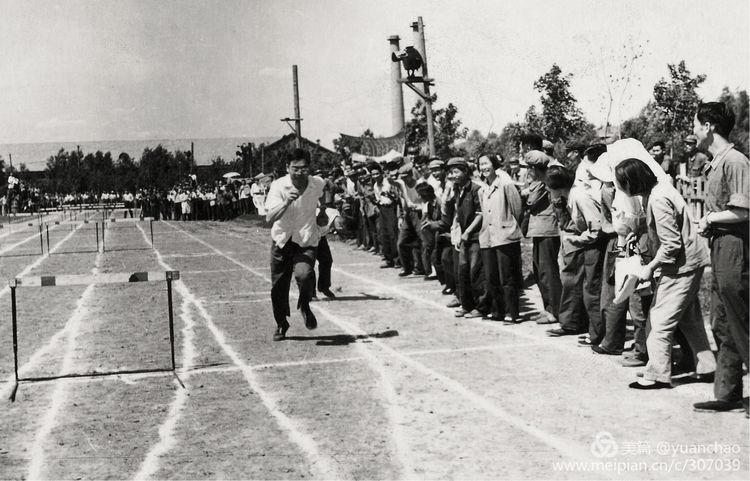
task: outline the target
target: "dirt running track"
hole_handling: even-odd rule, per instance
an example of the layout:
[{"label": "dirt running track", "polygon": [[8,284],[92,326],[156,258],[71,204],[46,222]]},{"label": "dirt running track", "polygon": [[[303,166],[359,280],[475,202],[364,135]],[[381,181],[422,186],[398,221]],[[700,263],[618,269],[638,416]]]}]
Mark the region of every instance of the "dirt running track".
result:
[{"label": "dirt running track", "polygon": [[[295,312],[286,342],[272,343],[273,322],[269,297],[269,231],[247,220],[228,223],[154,222],[155,248],[151,249],[148,222],[108,226],[106,252],[89,249],[91,234],[83,225],[53,228],[52,255],[0,257],[1,277],[170,270],[180,270],[182,279],[174,284],[178,374],[186,386],[182,389],[171,374],[124,375],[21,384],[15,403],[7,402],[13,383],[9,288],[0,291],[0,339],[0,393],[4,402],[0,417],[0,479],[452,479],[748,479],[748,421],[741,413],[699,414],[690,410],[693,402],[711,398],[711,385],[684,385],[668,391],[638,392],[626,388],[636,372],[576,346],[574,338],[551,339],[533,322],[510,326],[495,322],[454,318],[436,284],[417,278],[398,279],[394,269],[378,270],[378,258],[333,241],[335,301],[315,302],[320,328],[307,332]],[[169,350],[165,283],[19,288],[19,360],[23,374],[39,376],[169,366]],[[17,232],[4,239],[0,253],[5,256],[39,241],[28,232]],[[539,304],[534,287],[523,296],[527,311]]]}]

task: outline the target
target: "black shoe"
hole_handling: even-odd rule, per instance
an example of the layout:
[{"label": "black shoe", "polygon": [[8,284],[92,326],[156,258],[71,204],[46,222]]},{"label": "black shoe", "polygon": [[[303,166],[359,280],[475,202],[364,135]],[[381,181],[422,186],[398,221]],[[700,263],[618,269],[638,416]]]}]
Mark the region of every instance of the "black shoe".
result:
[{"label": "black shoe", "polygon": [[670,383],[666,383],[657,381],[654,381],[653,384],[642,384],[636,381],[629,384],[629,388],[640,390],[652,390],[663,389],[672,387]]},{"label": "black shoe", "polygon": [[386,262],[378,267],[380,267],[382,269],[390,268],[394,268],[395,266],[395,264],[391,262]]},{"label": "black shoe", "polygon": [[399,272],[398,276],[400,277],[404,277],[408,276],[412,274],[412,271],[409,271],[405,270],[400,272]]},{"label": "black shoe", "polygon": [[314,314],[308,305],[307,307],[303,307],[300,311],[305,325],[308,330],[313,330],[317,328],[317,320]]},{"label": "black shoe", "polygon": [[455,289],[449,288],[450,287],[446,287],[442,290],[442,294],[445,295],[450,295],[455,293]]},{"label": "black shoe", "polygon": [[591,347],[592,351],[598,354],[618,356],[622,354],[620,353],[615,351],[611,351],[607,349],[597,345],[592,345]]},{"label": "black shoe", "polygon": [[597,346],[587,337],[582,337],[584,338],[579,338],[578,342],[578,346],[581,347],[592,347]]},{"label": "black shoe", "polygon": [[273,336],[273,341],[281,341],[285,339],[286,332],[287,332],[289,328],[289,324],[287,321],[284,326],[278,326],[275,330]]},{"label": "black shoe", "polygon": [[430,281],[437,280],[437,276],[433,275],[425,275],[423,279],[425,281]]},{"label": "black shoe", "polygon": [[547,335],[551,337],[556,337],[576,335],[582,334],[578,331],[573,330],[569,330],[562,328],[557,328],[555,329],[551,329],[546,331]]},{"label": "black shoe", "polygon": [[744,408],[742,400],[731,401],[712,400],[712,401],[700,402],[692,404],[695,412],[722,412],[743,410]]},{"label": "black shoe", "polygon": [[421,270],[416,270],[412,273],[416,276],[420,276],[421,277],[425,276],[425,272]]},{"label": "black shoe", "polygon": [[331,288],[328,288],[324,289],[317,290],[328,298],[334,298],[336,297],[334,293],[329,289]]}]

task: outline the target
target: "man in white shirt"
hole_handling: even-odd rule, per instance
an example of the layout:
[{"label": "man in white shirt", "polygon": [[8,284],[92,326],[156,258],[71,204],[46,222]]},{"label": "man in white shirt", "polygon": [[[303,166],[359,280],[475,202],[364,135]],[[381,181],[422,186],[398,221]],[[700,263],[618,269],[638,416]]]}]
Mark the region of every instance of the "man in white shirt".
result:
[{"label": "man in white shirt", "polygon": [[327,225],[328,221],[324,205],[316,216],[325,183],[321,178],[309,175],[310,165],[309,153],[301,149],[296,149],[287,156],[287,170],[288,174],[274,181],[269,190],[265,205],[267,211],[266,220],[272,224],[271,270],[272,284],[271,296],[274,316],[277,326],[273,336],[274,341],[283,340],[289,327],[287,318],[290,314],[289,303],[289,290],[293,273],[299,289],[298,308],[308,329],[316,329],[317,321],[309,305],[311,299],[315,292],[315,279],[313,271],[320,237],[321,227]]}]

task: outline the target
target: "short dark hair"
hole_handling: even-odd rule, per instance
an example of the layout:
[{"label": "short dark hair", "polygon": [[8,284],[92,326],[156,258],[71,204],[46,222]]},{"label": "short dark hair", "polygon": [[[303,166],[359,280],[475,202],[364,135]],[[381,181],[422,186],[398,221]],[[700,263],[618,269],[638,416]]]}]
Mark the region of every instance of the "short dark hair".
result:
[{"label": "short dark hair", "polygon": [[418,195],[419,195],[423,198],[427,199],[431,199],[435,197],[435,193],[434,188],[428,182],[423,182],[416,185],[415,189]]},{"label": "short dark hair", "polygon": [[366,165],[366,167],[369,171],[376,170],[382,173],[383,171],[383,169],[381,165],[375,162],[371,162]]},{"label": "short dark hair", "polygon": [[622,189],[630,196],[648,194],[659,181],[649,166],[641,160],[630,158],[619,163],[615,169],[615,178]]},{"label": "short dark hair", "polygon": [[529,145],[532,149],[542,151],[543,149],[543,140],[541,136],[537,134],[532,133],[521,134],[520,139],[521,143],[524,144]]},{"label": "short dark hair", "polygon": [[593,144],[587,147],[584,151],[583,156],[588,158],[590,162],[596,162],[603,153],[607,151],[606,145],[599,143],[597,144]]},{"label": "short dark hair", "polygon": [[502,168],[503,164],[502,160],[498,155],[492,154],[481,154],[478,159],[480,159],[483,157],[487,157],[490,161],[492,165],[495,170]]},{"label": "short dark hair", "polygon": [[658,146],[661,147],[662,150],[666,150],[666,146],[664,142],[660,140],[653,142],[649,150],[654,147]]},{"label": "short dark hair", "polygon": [[574,183],[574,177],[573,173],[563,167],[557,165],[548,168],[546,173],[545,182],[546,186],[551,189],[571,189]]},{"label": "short dark hair", "polygon": [[294,161],[304,160],[309,167],[311,161],[309,152],[300,148],[296,148],[286,154],[286,163],[288,164]]},{"label": "short dark hair", "polygon": [[699,122],[703,123],[707,122],[714,126],[715,132],[722,137],[727,139],[735,124],[735,114],[732,107],[722,102],[699,102],[696,116]]}]

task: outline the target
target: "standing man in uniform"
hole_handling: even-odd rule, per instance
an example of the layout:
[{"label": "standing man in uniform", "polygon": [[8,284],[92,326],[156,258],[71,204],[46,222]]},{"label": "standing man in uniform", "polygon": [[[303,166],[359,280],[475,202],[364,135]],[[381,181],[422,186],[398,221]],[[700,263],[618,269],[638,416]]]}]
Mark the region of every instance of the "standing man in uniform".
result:
[{"label": "standing man in uniform", "polygon": [[287,174],[272,183],[265,204],[267,222],[272,223],[271,270],[272,284],[271,295],[274,317],[277,325],[273,337],[274,342],[283,340],[289,327],[287,318],[290,314],[289,303],[289,291],[292,273],[296,279],[299,290],[298,308],[307,328],[314,330],[317,326],[317,319],[310,308],[309,303],[315,292],[314,264],[316,260],[317,246],[320,240],[320,227],[327,225],[328,221],[324,205],[316,216],[325,183],[321,178],[309,175],[310,165],[309,153],[302,149],[294,149],[287,157]]},{"label": "standing man in uniform", "polygon": [[[714,157],[706,169],[705,205],[708,212],[698,223],[698,232],[710,239],[713,280],[712,285],[712,325],[719,349],[714,387],[715,401],[694,403],[696,411],[707,412],[727,411],[742,408],[743,390],[742,384],[743,364],[748,365],[748,327],[749,323],[748,298],[748,246],[750,197],[750,161],[727,140],[735,122],[735,115],[730,106],[720,102],[699,103],[694,123],[694,133],[698,140],[698,147],[706,150]],[[745,403],[744,409],[747,416],[749,406]]]}]

